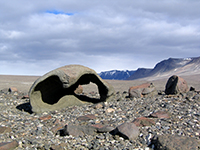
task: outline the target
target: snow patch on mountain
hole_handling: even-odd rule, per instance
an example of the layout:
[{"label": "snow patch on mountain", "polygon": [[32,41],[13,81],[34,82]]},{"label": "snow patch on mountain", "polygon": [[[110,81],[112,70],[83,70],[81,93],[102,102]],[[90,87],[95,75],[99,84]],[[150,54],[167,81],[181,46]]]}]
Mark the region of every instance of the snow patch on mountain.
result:
[{"label": "snow patch on mountain", "polygon": [[133,71],[125,70],[113,70],[109,71],[106,71],[99,73],[99,76],[103,79],[118,80],[125,80],[131,76],[135,71],[131,70]]}]

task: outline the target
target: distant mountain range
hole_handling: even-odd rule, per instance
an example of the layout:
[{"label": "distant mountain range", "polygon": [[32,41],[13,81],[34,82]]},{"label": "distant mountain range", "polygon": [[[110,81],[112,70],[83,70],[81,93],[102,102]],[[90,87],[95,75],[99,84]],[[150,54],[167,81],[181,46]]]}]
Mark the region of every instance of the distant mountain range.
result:
[{"label": "distant mountain range", "polygon": [[133,80],[142,78],[153,77],[161,78],[163,77],[167,77],[171,75],[185,75],[196,74],[200,74],[200,57],[193,57],[191,58],[170,58],[162,61],[156,64],[154,68],[152,69],[143,68],[139,68],[136,70],[129,71],[129,70],[122,71],[116,70],[107,71],[99,73],[100,77],[103,79],[125,80]]},{"label": "distant mountain range", "polygon": [[117,80],[125,80],[129,78],[130,76],[131,78],[131,75],[135,73],[135,71],[123,70],[122,71],[118,70],[110,70],[112,71],[107,71],[99,73],[99,75],[102,79]]}]

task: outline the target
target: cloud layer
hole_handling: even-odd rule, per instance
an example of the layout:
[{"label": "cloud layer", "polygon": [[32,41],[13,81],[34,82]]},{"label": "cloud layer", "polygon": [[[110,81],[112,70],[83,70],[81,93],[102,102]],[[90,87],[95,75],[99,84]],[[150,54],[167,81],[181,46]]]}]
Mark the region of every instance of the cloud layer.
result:
[{"label": "cloud layer", "polygon": [[153,68],[156,63],[164,59],[171,57],[194,57],[199,56],[200,40],[200,2],[195,0],[191,1],[187,0],[163,0],[165,1],[154,0],[150,2],[146,0],[142,0],[134,2],[130,1],[106,0],[98,1],[85,0],[85,1],[76,0],[72,1],[66,0],[48,1],[41,1],[37,0],[31,1],[22,0],[16,1],[9,1],[1,0],[0,5],[0,21],[0,74],[38,75],[42,75],[47,72],[61,66],[71,64],[79,64],[87,66],[98,72],[113,69],[128,69],[133,70],[142,67]]}]

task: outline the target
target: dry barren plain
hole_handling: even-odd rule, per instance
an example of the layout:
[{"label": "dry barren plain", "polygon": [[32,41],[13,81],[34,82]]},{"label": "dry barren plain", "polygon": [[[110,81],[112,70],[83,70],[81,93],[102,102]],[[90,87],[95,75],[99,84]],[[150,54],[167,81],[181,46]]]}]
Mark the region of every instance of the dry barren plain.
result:
[{"label": "dry barren plain", "polygon": [[[0,75],[0,90],[7,88],[14,87],[15,87],[19,90],[18,91],[24,92],[28,92],[35,80],[39,78],[39,76],[26,76],[8,75]],[[105,80],[109,83],[114,87],[115,91],[122,91],[120,92],[128,91],[129,87],[139,85],[143,83],[150,82],[151,82],[156,86],[157,90],[164,90],[168,79],[171,76],[163,78],[156,79],[158,78],[154,77],[156,78],[148,78],[136,80]],[[179,76],[183,78],[187,81],[189,87],[193,86],[196,90],[200,91],[200,74],[197,74],[195,75]],[[85,92],[93,91],[97,91],[97,86],[94,84],[90,84],[88,85],[84,85],[83,87]]]}]

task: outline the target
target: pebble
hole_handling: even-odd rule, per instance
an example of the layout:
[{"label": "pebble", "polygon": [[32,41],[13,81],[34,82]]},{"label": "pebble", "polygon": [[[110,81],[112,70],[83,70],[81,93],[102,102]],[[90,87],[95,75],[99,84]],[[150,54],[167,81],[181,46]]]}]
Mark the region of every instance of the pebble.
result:
[{"label": "pebble", "polygon": [[111,108],[109,108],[106,110],[106,114],[107,113],[115,112],[115,109]]},{"label": "pebble", "polygon": [[[156,143],[153,143],[153,138],[157,137],[166,136],[166,137],[175,136],[196,139],[192,141],[197,141],[194,145],[198,145],[198,141],[200,140],[200,106],[198,94],[195,96],[189,99],[182,96],[167,96],[163,94],[157,96],[153,98],[137,98],[131,99],[125,96],[120,99],[121,92],[118,92],[118,95],[115,100],[108,102],[97,104],[69,107],[64,109],[40,114],[31,113],[29,99],[26,93],[14,92],[10,92],[7,90],[0,90],[0,145],[10,144],[12,141],[17,149],[42,149],[46,150],[51,149],[99,149],[106,150],[131,149],[142,149],[151,150],[156,148]],[[141,125],[137,125],[138,131],[137,135],[133,138],[126,138],[123,136],[116,134],[116,129],[120,127],[123,124],[134,124],[133,120],[137,120]],[[66,135],[62,133],[67,126],[72,129]],[[78,136],[74,136],[69,134],[73,130],[78,132],[76,132]],[[169,142],[174,142],[169,137]],[[95,94],[91,93],[94,98]],[[143,117],[143,121],[139,120]],[[96,94],[97,98],[100,95]],[[81,131],[84,134],[80,134]],[[165,138],[160,138],[161,140]]]}]

